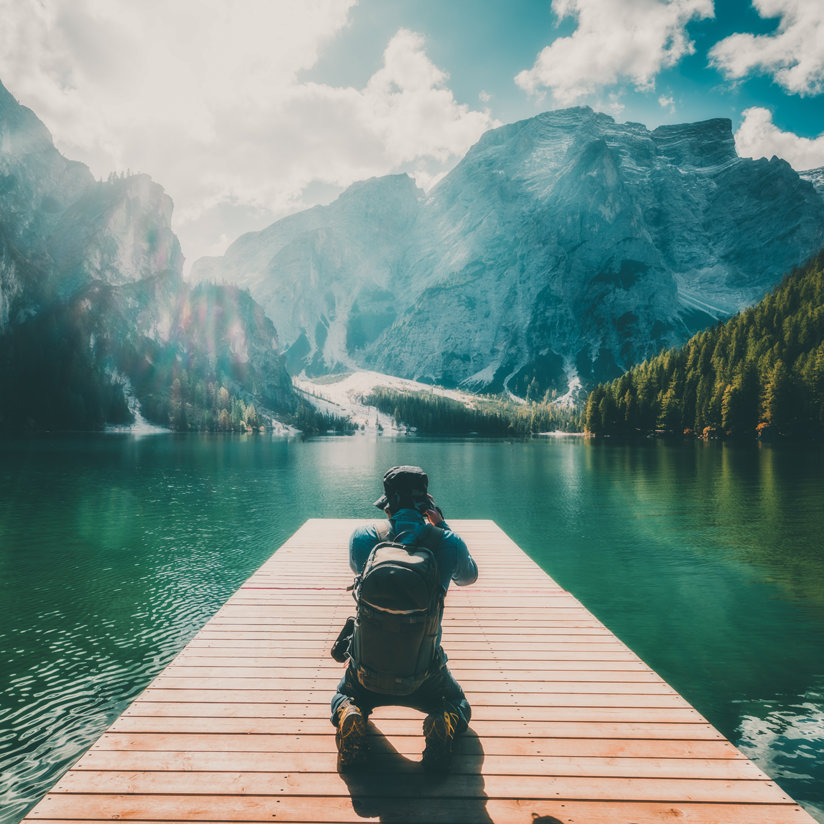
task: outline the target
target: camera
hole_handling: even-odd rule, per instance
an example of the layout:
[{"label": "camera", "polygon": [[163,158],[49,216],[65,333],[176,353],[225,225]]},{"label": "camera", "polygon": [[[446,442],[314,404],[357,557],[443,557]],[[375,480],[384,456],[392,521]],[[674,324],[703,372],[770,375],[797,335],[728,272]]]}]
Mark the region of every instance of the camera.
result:
[{"label": "camera", "polygon": [[428,511],[437,511],[443,518],[443,514],[441,510],[437,505],[431,495],[427,495],[423,497],[414,498],[414,505],[417,511],[422,514]]}]

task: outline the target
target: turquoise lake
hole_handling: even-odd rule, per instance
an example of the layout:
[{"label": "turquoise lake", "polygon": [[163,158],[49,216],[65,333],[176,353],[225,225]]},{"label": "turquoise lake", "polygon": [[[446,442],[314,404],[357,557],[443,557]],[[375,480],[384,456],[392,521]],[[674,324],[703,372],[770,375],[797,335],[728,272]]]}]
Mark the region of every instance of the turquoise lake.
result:
[{"label": "turquoise lake", "polygon": [[376,517],[381,473],[392,464],[415,463],[428,470],[432,492],[449,518],[492,518],[542,566],[816,817],[824,823],[824,451],[821,447],[649,442],[627,445],[563,437],[517,441],[394,439],[359,436],[290,441],[261,436],[100,435],[43,437],[0,442],[0,823],[16,823],[250,574],[309,517]]}]

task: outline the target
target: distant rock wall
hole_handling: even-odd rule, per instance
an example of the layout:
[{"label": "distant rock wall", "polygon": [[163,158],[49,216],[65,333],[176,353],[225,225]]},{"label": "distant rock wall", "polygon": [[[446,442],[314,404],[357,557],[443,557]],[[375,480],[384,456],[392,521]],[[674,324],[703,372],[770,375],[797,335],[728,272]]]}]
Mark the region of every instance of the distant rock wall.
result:
[{"label": "distant rock wall", "polygon": [[120,381],[122,377],[155,412],[155,422],[169,424],[169,410],[174,409],[179,425],[190,426],[185,410],[198,410],[197,426],[208,425],[216,383],[226,383],[236,409],[255,403],[260,411],[294,411],[297,402],[272,323],[249,295],[226,285],[193,290],[182,279],[183,254],[171,226],[173,203],[163,189],[146,175],[116,176],[97,182],[85,166],[65,159],[57,150],[45,126],[0,85],[0,427],[90,427],[129,415]]},{"label": "distant rock wall", "polygon": [[238,238],[223,257],[196,262],[192,275],[244,286],[263,305],[287,345],[293,369],[306,368],[310,374],[365,365],[403,377],[490,390],[564,392],[577,377],[587,385],[612,376],[663,347],[681,343],[695,331],[756,301],[784,275],[824,245],[824,199],[783,160],[745,160],[736,155],[730,121],[716,120],[654,129],[578,108],[544,114],[488,132],[427,197],[404,175],[356,183],[334,203],[289,217],[263,231]]}]

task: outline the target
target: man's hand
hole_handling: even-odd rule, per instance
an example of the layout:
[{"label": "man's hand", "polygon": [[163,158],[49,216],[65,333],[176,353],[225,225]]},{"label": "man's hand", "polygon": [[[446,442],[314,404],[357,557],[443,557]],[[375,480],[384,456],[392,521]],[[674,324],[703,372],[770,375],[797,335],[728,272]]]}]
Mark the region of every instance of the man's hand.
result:
[{"label": "man's hand", "polygon": [[436,505],[434,500],[431,495],[427,495],[428,506],[423,514],[430,524],[437,527],[441,525],[444,521],[444,517],[440,508]]}]

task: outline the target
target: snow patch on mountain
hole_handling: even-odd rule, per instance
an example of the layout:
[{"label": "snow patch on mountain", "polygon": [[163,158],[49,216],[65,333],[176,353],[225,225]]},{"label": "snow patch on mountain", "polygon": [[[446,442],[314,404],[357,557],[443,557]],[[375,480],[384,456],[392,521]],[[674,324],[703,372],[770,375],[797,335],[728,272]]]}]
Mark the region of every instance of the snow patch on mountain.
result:
[{"label": "snow patch on mountain", "polygon": [[380,388],[403,392],[426,392],[449,398],[471,406],[477,399],[471,394],[366,370],[356,372],[312,380],[304,374],[293,378],[293,385],[311,403],[322,412],[348,418],[360,429],[367,432],[382,432],[388,434],[406,434],[410,431],[408,427],[397,424],[391,416],[363,402],[374,391]]},{"label": "snow patch on mountain", "polygon": [[824,197],[824,167],[820,167],[815,169],[800,172],[798,176],[810,182],[821,196]]},{"label": "snow patch on mountain", "polygon": [[572,409],[580,405],[585,399],[587,394],[583,386],[580,378],[574,366],[571,362],[567,362],[565,366],[568,388],[567,392],[553,400],[551,404],[563,409]]}]

